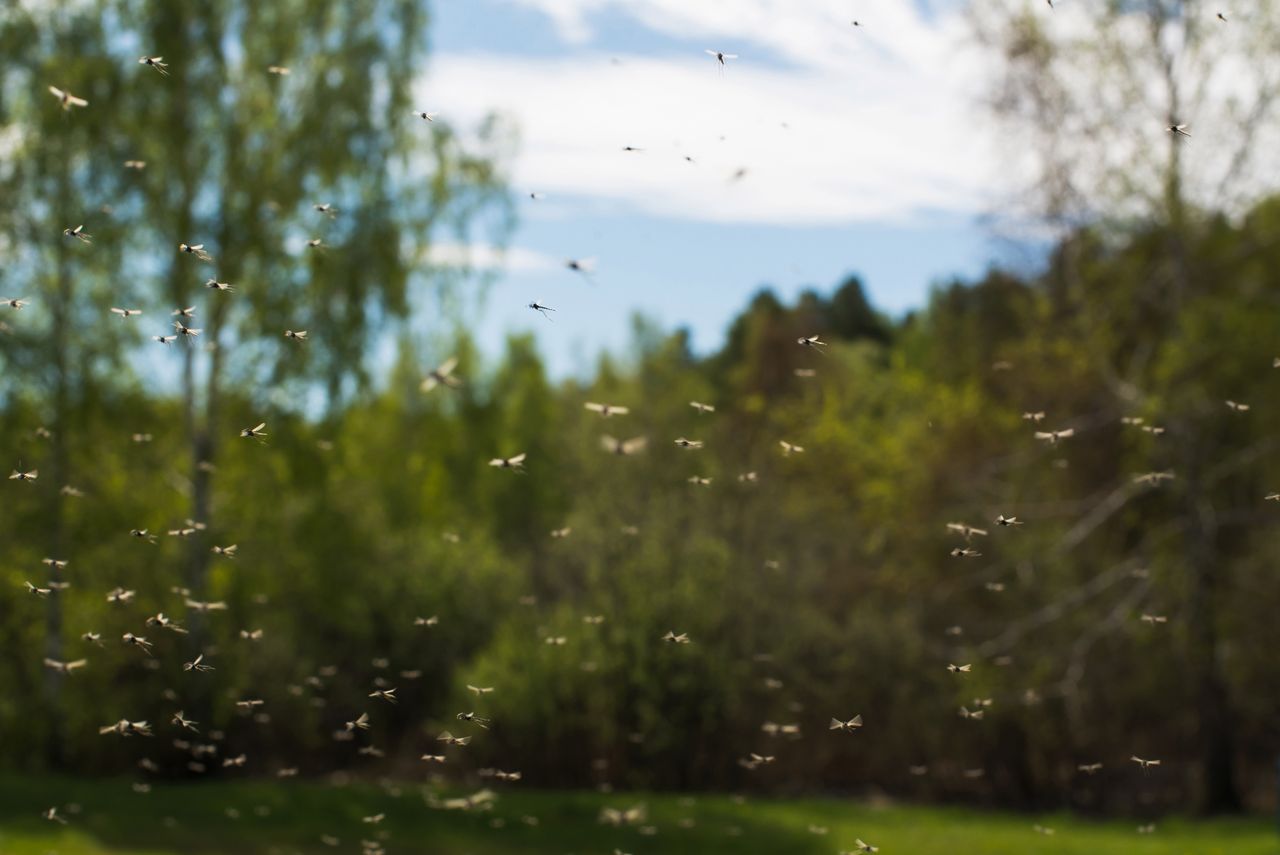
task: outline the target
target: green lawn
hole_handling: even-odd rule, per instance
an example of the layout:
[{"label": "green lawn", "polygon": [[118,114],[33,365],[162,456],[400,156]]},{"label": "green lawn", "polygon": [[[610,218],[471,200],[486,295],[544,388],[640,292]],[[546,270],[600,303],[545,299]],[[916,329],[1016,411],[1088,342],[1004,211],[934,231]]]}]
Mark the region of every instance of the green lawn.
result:
[{"label": "green lawn", "polygon": [[[1030,852],[1093,855],[1274,855],[1280,850],[1271,823],[1262,819],[1204,822],[1166,821],[1152,834],[1139,835],[1134,822],[1095,823],[1058,815],[1036,817],[939,808],[881,807],[830,799],[736,801],[724,796],[610,795],[524,791],[517,785],[503,786],[493,809],[487,812],[447,811],[429,807],[418,784],[391,791],[369,785],[337,787],[301,782],[157,784],[150,793],[135,793],[128,782],[9,778],[0,778],[0,855],[65,855],[227,853],[242,855],[337,852],[359,853],[361,839],[381,839],[389,854],[496,855],[503,853],[610,855],[616,850],[639,854],[830,855],[852,847],[857,837],[879,846],[885,855],[1023,855]],[[597,821],[602,807],[624,808],[646,804],[651,836],[634,827],[612,828]],[[39,814],[54,804],[70,814],[66,828],[44,820]],[[361,818],[384,812],[384,821],[367,825]],[[1036,824],[1054,829],[1051,837],[1033,830]],[[324,834],[339,839],[336,848],[321,842]],[[812,834],[810,825],[827,827],[826,835]]]}]

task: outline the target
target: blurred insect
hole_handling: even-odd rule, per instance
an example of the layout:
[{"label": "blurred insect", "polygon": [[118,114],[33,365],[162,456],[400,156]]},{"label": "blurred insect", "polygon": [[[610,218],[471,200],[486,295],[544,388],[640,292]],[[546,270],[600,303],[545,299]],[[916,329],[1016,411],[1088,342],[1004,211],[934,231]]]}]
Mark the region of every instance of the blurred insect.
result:
[{"label": "blurred insect", "polygon": [[357,729],[364,730],[368,730],[370,726],[369,723],[369,717],[367,713],[362,712],[355,720],[345,722],[345,728],[347,732],[351,732]]},{"label": "blurred insect", "polygon": [[556,310],[535,300],[528,304],[528,308],[529,308],[540,313],[549,320],[553,320],[549,313],[557,311]]},{"label": "blurred insect", "polygon": [[624,406],[598,403],[592,402],[585,402],[584,408],[608,418],[614,415],[625,415],[630,412],[629,408]]},{"label": "blurred insect", "polygon": [[114,733],[124,737],[137,736],[153,736],[148,721],[141,721],[133,722],[126,719],[122,719],[111,725],[99,727],[99,735],[105,735]]},{"label": "blurred insect", "polygon": [[43,811],[41,815],[43,819],[63,825],[68,825],[68,821],[58,814],[58,810],[56,806]]},{"label": "blurred insect", "polygon": [[1074,429],[1067,428],[1063,430],[1044,432],[1038,431],[1034,433],[1035,438],[1045,441],[1051,445],[1055,445],[1062,439],[1069,438],[1074,435]]},{"label": "blurred insect", "polygon": [[25,306],[29,305],[29,301],[25,298],[2,298],[3,304],[8,307],[16,311],[23,309]]},{"label": "blurred insect", "polygon": [[1140,766],[1143,770],[1145,772],[1152,768],[1161,766],[1161,760],[1146,759],[1135,756],[1131,756],[1130,760]]},{"label": "blurred insect", "polygon": [[136,592],[118,587],[107,594],[107,601],[111,604],[124,604],[129,602],[136,596]]},{"label": "blurred insect", "polygon": [[954,664],[947,664],[947,670],[952,673],[967,673],[971,672],[971,664],[958,665]]},{"label": "blurred insect", "polygon": [[1175,136],[1190,138],[1191,136],[1187,129],[1189,125],[1185,124],[1174,124],[1176,125],[1171,125],[1166,128],[1167,132]]},{"label": "blurred insect", "polygon": [[797,343],[807,348],[816,349],[825,348],[828,344],[821,340],[819,335],[813,335],[811,336],[798,338]]},{"label": "blurred insect", "polygon": [[379,689],[372,692],[367,697],[374,698],[383,700],[393,704],[397,704],[398,700],[395,694],[397,689],[391,688],[389,689]]},{"label": "blurred insect", "polygon": [[137,62],[153,68],[163,76],[168,76],[167,66],[169,65],[163,61],[163,56],[143,56]]},{"label": "blurred insect", "polygon": [[625,440],[620,440],[609,435],[604,435],[600,438],[603,449],[615,455],[626,456],[642,452],[647,446],[647,437],[635,437]]},{"label": "blurred insect", "polygon": [[470,743],[472,737],[458,737],[454,736],[448,731],[443,731],[436,740],[443,742],[447,745],[454,746],[465,746]]},{"label": "blurred insect", "polygon": [[204,244],[192,245],[185,243],[180,243],[179,248],[181,252],[195,256],[198,259],[205,262],[212,262],[212,256],[204,250]]},{"label": "blurred insect", "polygon": [[73,107],[87,107],[89,102],[68,92],[53,86],[49,86],[48,91],[58,99],[63,110],[69,110]]},{"label": "blurred insect", "polygon": [[201,334],[202,329],[188,327],[179,321],[173,323],[178,336],[187,338],[192,340]]},{"label": "blurred insect", "polygon": [[92,244],[92,236],[84,231],[84,225],[79,225],[73,228],[67,228],[63,230],[63,235],[69,237],[75,238],[83,243],[88,244]]},{"label": "blurred insect", "polygon": [[239,432],[239,436],[243,438],[260,439],[268,436],[265,431],[266,423],[260,423],[257,426],[243,429]]},{"label": "blurred insect", "polygon": [[680,437],[673,441],[675,445],[681,448],[688,449],[699,449],[703,447],[703,442]]},{"label": "blurred insect", "polygon": [[494,458],[489,461],[489,465],[496,468],[509,469],[515,471],[522,472],[524,462],[528,454],[523,452],[514,456],[507,458]]},{"label": "blurred insect", "polygon": [[690,639],[687,633],[683,633],[677,634],[672,631],[668,631],[662,638],[663,641],[675,644],[687,644],[691,643]]},{"label": "blurred insect", "polygon": [[476,724],[484,729],[488,729],[487,725],[490,721],[490,719],[479,717],[473,712],[466,712],[464,713],[458,713],[456,717],[459,721],[463,721]]},{"label": "blurred insect", "polygon": [[187,634],[187,630],[180,625],[169,618],[163,613],[159,613],[155,615],[148,617],[145,622],[147,626],[153,626],[169,630],[179,634]]},{"label": "blurred insect", "polygon": [[739,57],[735,54],[730,54],[715,50],[710,49],[706,49],[705,53],[715,58],[719,69],[723,71],[727,60],[733,60]]},{"label": "blurred insect", "polygon": [[848,720],[840,720],[833,717],[830,722],[829,730],[833,731],[852,732],[863,727],[863,720],[860,714]]},{"label": "blurred insect", "polygon": [[211,278],[205,281],[205,287],[211,290],[222,292],[232,292],[236,289],[230,283],[220,282],[213,278]]},{"label": "blurred insect", "polygon": [[584,259],[566,259],[565,266],[569,269],[578,273],[591,284],[596,285],[593,275],[595,271],[596,261],[592,258]]},{"label": "blurred insect", "polygon": [[1001,514],[996,519],[997,524],[1003,527],[1019,526],[1025,524],[1015,516],[1006,517],[1005,515]]},{"label": "blurred insect", "polygon": [[784,457],[788,457],[794,454],[804,453],[805,448],[783,440],[779,440],[779,445],[782,451]]},{"label": "blurred insect", "polygon": [[110,312],[118,315],[123,319],[125,319],[143,314],[143,310],[139,309],[126,309],[111,307]]},{"label": "blurred insect", "polygon": [[127,632],[122,635],[122,641],[127,645],[137,647],[149,656],[152,655],[150,651],[152,644],[146,638],[134,635],[133,633]]},{"label": "blurred insect", "polygon": [[451,388],[457,388],[462,382],[451,374],[457,366],[458,361],[456,357],[450,357],[429,373],[422,383],[420,388],[424,392],[430,392],[440,384]]},{"label": "blurred insect", "polygon": [[213,546],[211,552],[216,555],[230,559],[235,559],[238,549],[238,545],[234,544],[227,546]]},{"label": "blurred insect", "polygon": [[23,471],[19,470],[13,470],[9,476],[9,480],[14,480],[26,482],[33,482],[39,479],[38,470]]},{"label": "blurred insect", "polygon": [[184,711],[177,711],[172,718],[172,723],[183,729],[198,733],[200,731],[194,726],[198,723],[192,720],[184,719]]},{"label": "blurred insect", "polygon": [[439,114],[436,112],[417,111],[414,115],[427,122],[433,122],[434,120]]},{"label": "blurred insect", "polygon": [[1103,767],[1103,763],[1099,762],[1093,762],[1095,763],[1081,764],[1077,765],[1077,770],[1089,775],[1093,775],[1100,771]]},{"label": "blurred insect", "polygon": [[986,536],[990,533],[986,530],[963,523],[951,522],[945,526],[948,531],[961,535],[967,541],[971,541],[974,536]]},{"label": "blurred insect", "polygon": [[202,652],[193,660],[183,664],[183,672],[189,672],[194,671],[198,673],[207,673],[216,670],[212,667],[203,663],[204,655]]},{"label": "blurred insect", "polygon": [[42,661],[44,665],[55,672],[69,675],[80,669],[86,667],[88,663],[88,659],[81,659],[66,662],[50,658],[46,658]]}]

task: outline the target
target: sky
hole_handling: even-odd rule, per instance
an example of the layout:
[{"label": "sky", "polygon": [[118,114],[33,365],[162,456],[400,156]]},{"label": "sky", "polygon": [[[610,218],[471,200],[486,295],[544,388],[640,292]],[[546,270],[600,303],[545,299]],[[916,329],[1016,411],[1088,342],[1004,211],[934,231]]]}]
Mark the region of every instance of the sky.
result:
[{"label": "sky", "polygon": [[[518,146],[508,167],[520,220],[505,253],[443,244],[436,250],[442,261],[468,254],[473,263],[496,271],[475,333],[486,350],[497,351],[509,330],[533,330],[554,374],[586,374],[602,349],[625,350],[633,312],[640,311],[669,329],[687,327],[701,353],[719,347],[729,322],[765,284],[787,298],[810,286],[828,291],[850,274],[861,277],[875,306],[894,315],[922,305],[934,284],[979,275],[994,261],[1027,252],[992,234],[983,221],[1001,199],[1001,159],[973,116],[987,68],[967,47],[961,0],[437,0],[433,7],[431,64],[414,91],[420,105],[464,132],[495,112],[518,128]],[[565,268],[570,257],[595,261],[589,279]],[[527,307],[532,300],[555,308],[549,319]],[[707,49],[738,55],[722,66]]]}]

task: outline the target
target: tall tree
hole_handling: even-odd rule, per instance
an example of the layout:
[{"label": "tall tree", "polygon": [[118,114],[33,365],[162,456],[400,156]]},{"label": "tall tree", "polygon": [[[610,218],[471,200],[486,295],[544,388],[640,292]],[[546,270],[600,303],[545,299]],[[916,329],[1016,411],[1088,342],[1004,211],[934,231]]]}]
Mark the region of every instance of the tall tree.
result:
[{"label": "tall tree", "polygon": [[[1097,221],[1157,223],[1162,245],[1142,274],[1126,283],[1131,290],[1103,299],[1109,307],[1119,300],[1169,307],[1152,318],[1168,336],[1211,282],[1191,261],[1191,245],[1205,225],[1200,210],[1237,210],[1266,191],[1261,154],[1275,143],[1275,129],[1267,121],[1280,90],[1280,64],[1274,63],[1274,46],[1280,37],[1280,7],[1272,0],[1262,0],[1237,16],[1219,14],[1221,6],[1197,0],[1098,0],[1036,10],[1012,0],[983,0],[974,6],[974,20],[982,42],[1004,60],[991,103],[1015,142],[1030,150],[1023,158],[1033,190],[1033,208],[1059,224]],[[1197,407],[1162,414],[1185,475],[1181,517],[1184,527],[1191,666],[1198,689],[1202,808],[1211,811],[1240,808],[1234,769],[1229,702],[1222,675],[1217,607],[1223,572],[1217,527],[1201,466],[1214,440],[1205,434],[1203,414]],[[1109,378],[1117,407],[1139,408],[1193,382],[1203,365],[1186,365],[1187,373],[1175,379],[1151,374],[1156,338],[1146,334],[1122,364],[1109,364],[1114,351],[1095,338],[1092,356]],[[1064,244],[1060,283],[1083,296],[1088,260],[1069,254],[1087,245],[1073,241]]]}]

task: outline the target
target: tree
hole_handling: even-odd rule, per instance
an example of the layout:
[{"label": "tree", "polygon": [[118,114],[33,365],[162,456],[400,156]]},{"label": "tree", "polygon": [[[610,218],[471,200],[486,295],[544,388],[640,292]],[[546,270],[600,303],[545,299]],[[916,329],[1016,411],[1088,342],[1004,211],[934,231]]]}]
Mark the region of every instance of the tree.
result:
[{"label": "tree", "polygon": [[[129,324],[165,336],[171,310],[194,305],[200,337],[179,342],[163,355],[177,362],[184,434],[189,445],[188,517],[200,525],[188,542],[185,584],[197,600],[203,597],[216,528],[214,478],[224,443],[238,428],[319,405],[332,413],[368,382],[374,332],[406,321],[449,280],[423,263],[430,240],[486,227],[499,242],[510,223],[496,158],[504,153],[505,132],[493,122],[479,129],[475,147],[464,146],[446,122],[424,123],[412,116],[412,94],[425,60],[427,14],[417,0],[369,0],[320,6],[301,0],[262,4],[240,0],[104,0],[95,4],[19,4],[0,13],[0,42],[14,47],[0,82],[5,99],[4,126],[18,131],[2,180],[9,191],[4,233],[22,252],[6,283],[18,290],[39,286],[50,317],[26,370],[11,375],[20,384],[46,373],[52,429],[50,480],[67,478],[75,420],[68,418],[83,366],[110,365],[108,384],[138,339],[129,333],[97,334],[109,317],[102,294],[145,314]],[[52,490],[48,526],[54,551],[66,545],[61,494]],[[89,101],[84,109],[64,110],[44,89],[52,82]],[[97,239],[93,246],[79,246],[53,229],[84,222]],[[168,62],[165,73],[137,61],[134,44]],[[58,600],[50,599],[49,654],[57,653]],[[178,249],[180,243],[205,245],[210,264]],[[283,338],[285,329],[308,329],[306,345]],[[130,473],[139,489],[155,489],[148,472]],[[205,288],[205,280],[232,284],[232,294]],[[158,346],[145,339],[146,360],[158,360]],[[194,639],[202,640],[202,619],[194,617]]]},{"label": "tree", "polygon": [[[1116,307],[1115,299],[1170,306],[1159,314],[1177,324],[1212,285],[1192,261],[1192,245],[1204,228],[1205,211],[1237,212],[1269,189],[1260,154],[1274,143],[1267,120],[1280,90],[1280,66],[1270,60],[1280,32],[1280,7],[1270,0],[1254,4],[1240,18],[1219,16],[1219,7],[1199,0],[1100,0],[1034,10],[1010,0],[985,0],[975,6],[974,20],[983,45],[998,51],[1004,63],[991,105],[1017,145],[1028,146],[1033,208],[1057,224],[1102,221],[1157,224],[1160,246],[1140,275],[1126,280],[1129,290],[1102,303]],[[1203,418],[1194,410],[1165,413],[1176,459],[1186,471],[1181,512],[1187,535],[1188,606],[1193,644],[1190,663],[1197,682],[1202,775],[1201,804],[1208,811],[1239,809],[1228,699],[1220,671],[1219,600],[1223,572],[1216,525],[1207,509],[1200,467],[1214,441],[1203,434]],[[1099,351],[1097,365],[1106,367],[1117,407],[1136,407],[1163,394],[1147,371],[1159,345],[1144,335],[1146,343],[1119,365]],[[1068,291],[1082,291],[1089,259],[1064,255],[1086,246],[1070,240],[1062,246],[1061,282]],[[1173,382],[1196,389],[1190,372]]]}]

